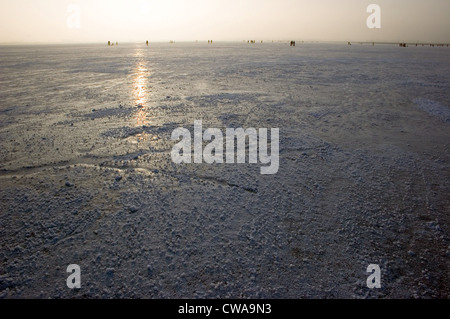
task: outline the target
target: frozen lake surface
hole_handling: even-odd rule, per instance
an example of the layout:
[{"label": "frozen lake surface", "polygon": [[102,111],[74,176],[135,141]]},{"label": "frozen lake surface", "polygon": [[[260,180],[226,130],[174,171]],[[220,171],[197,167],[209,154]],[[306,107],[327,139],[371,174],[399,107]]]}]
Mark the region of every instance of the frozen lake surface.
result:
[{"label": "frozen lake surface", "polygon": [[[285,43],[248,44],[244,43],[178,43],[142,45],[1,46],[0,50],[0,298],[399,298],[450,297],[448,274],[450,251],[449,228],[450,198],[449,138],[450,134],[450,48],[404,47],[389,45],[298,44],[294,48]],[[169,138],[176,127],[192,129],[194,120],[202,120],[204,128],[280,128],[280,166],[277,175],[260,175],[260,164],[173,164],[170,153],[175,142]],[[81,268],[82,289],[74,290],[66,288],[67,265],[78,264]],[[380,264],[382,288],[371,290],[366,286],[368,264]]]}]

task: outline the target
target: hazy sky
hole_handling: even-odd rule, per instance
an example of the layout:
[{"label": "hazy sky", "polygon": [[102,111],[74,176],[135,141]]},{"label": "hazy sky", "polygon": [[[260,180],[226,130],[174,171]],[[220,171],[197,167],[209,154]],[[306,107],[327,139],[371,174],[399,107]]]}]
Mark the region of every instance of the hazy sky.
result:
[{"label": "hazy sky", "polygon": [[[104,42],[109,40],[122,42],[151,41],[230,40],[275,40],[370,41],[417,41],[450,42],[450,0],[252,0],[82,0],[0,0],[0,42]],[[366,22],[370,14],[366,10],[371,3],[381,6],[381,29],[368,29]]]}]

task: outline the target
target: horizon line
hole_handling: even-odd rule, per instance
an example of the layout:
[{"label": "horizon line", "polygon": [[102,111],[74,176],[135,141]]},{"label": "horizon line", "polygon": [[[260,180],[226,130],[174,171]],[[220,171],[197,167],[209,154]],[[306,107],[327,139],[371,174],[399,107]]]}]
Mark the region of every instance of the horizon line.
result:
[{"label": "horizon line", "polygon": [[[403,40],[393,41],[351,40],[304,40],[290,39],[266,40],[262,39],[258,40],[253,39],[237,40],[216,40],[212,39],[212,44],[217,43],[247,43],[247,41],[256,40],[254,44],[283,43],[293,41],[300,43],[342,43],[349,44],[347,43],[364,44],[398,44],[402,43],[416,45],[450,45],[450,42],[413,41],[401,41]],[[108,46],[108,41],[111,41],[115,47],[115,43],[122,44],[144,44],[145,46],[147,40],[137,41],[124,41],[124,42],[107,40],[105,41],[65,42],[64,41],[58,42],[44,42],[36,41],[32,42],[24,41],[18,41],[0,42],[0,46],[29,45],[93,45],[95,44]],[[148,43],[161,44],[170,43],[168,44],[185,43],[208,43],[211,39],[209,40],[166,40],[148,41]]]}]

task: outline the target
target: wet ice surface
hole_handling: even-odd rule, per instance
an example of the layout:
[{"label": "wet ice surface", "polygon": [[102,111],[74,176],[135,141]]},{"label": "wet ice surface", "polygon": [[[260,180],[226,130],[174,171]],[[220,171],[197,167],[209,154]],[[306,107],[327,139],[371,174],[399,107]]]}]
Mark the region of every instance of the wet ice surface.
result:
[{"label": "wet ice surface", "polygon": [[[449,161],[450,51],[445,48],[411,48],[306,44],[292,48],[287,44],[175,44],[170,45],[72,46],[0,47],[0,296],[34,298],[181,298],[374,298],[449,297]],[[280,128],[280,169],[276,175],[260,175],[260,164],[174,164],[170,156],[172,131],[179,126],[192,129],[194,120],[203,120],[203,127]],[[66,285],[68,264],[79,264],[82,272],[82,289],[70,291]],[[369,290],[366,286],[368,264],[379,264],[382,272],[382,289]]]}]

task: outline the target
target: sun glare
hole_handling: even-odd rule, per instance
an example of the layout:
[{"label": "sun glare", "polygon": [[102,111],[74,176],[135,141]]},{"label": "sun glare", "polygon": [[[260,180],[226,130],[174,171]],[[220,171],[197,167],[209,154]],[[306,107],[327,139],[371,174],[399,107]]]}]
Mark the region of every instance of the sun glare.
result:
[{"label": "sun glare", "polygon": [[[137,110],[134,116],[134,123],[136,127],[148,126],[150,122],[149,117],[150,117],[147,103],[149,94],[148,89],[148,79],[150,75],[148,68],[145,62],[143,53],[141,49],[137,49],[135,55],[138,61],[135,68],[135,73],[133,81],[133,93],[134,103]],[[143,133],[137,135],[137,142],[142,142],[148,138],[147,133],[143,132]]]}]

